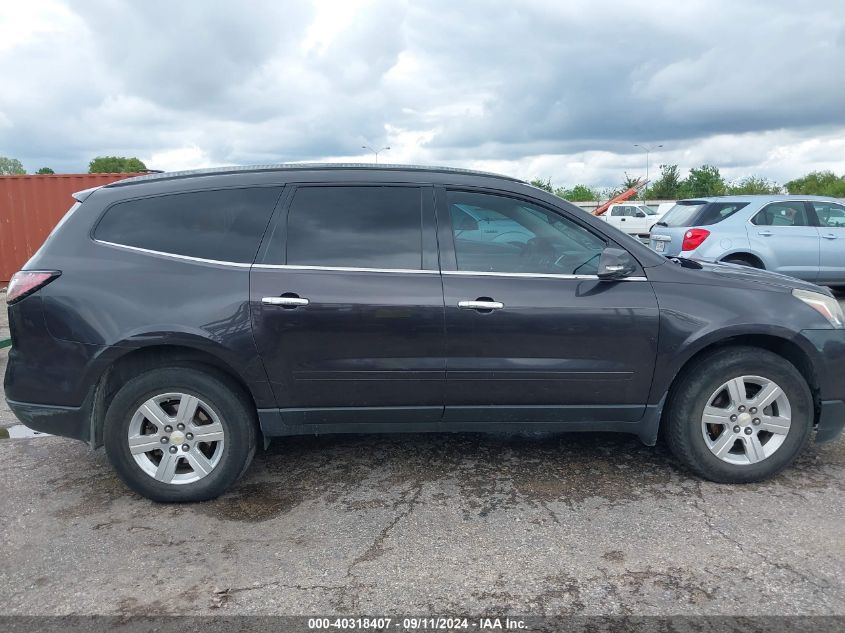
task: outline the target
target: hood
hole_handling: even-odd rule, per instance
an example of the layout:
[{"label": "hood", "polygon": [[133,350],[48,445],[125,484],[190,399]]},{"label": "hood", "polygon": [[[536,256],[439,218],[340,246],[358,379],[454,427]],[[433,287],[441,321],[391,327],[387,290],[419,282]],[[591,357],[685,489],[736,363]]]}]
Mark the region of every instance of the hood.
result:
[{"label": "hood", "polygon": [[751,284],[763,284],[789,291],[797,288],[832,296],[832,292],[827,288],[799,279],[778,273],[736,264],[707,262],[698,260],[689,260],[681,258],[669,258],[669,262],[674,262],[688,269],[697,269],[713,275],[718,278],[750,283]]}]

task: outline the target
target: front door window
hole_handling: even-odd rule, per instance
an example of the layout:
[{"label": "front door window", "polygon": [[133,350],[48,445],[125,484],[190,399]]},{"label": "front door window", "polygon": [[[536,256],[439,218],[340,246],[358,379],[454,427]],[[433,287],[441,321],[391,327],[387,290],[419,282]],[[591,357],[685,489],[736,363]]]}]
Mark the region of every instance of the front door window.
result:
[{"label": "front door window", "polygon": [[458,271],[579,275],[591,275],[596,273],[599,259],[606,242],[595,234],[578,224],[544,208],[513,198],[483,193],[450,191],[447,196],[454,237]]}]

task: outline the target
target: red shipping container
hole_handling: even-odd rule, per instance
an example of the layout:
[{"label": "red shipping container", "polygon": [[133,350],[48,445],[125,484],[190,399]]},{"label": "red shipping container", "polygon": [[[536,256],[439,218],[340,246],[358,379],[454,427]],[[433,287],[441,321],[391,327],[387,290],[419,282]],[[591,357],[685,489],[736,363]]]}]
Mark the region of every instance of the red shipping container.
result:
[{"label": "red shipping container", "polygon": [[26,262],[38,249],[54,227],[74,202],[72,194],[78,191],[108,184],[115,181],[142,174],[128,173],[111,173],[107,174],[66,174],[42,175],[0,176],[0,284],[5,284]]}]

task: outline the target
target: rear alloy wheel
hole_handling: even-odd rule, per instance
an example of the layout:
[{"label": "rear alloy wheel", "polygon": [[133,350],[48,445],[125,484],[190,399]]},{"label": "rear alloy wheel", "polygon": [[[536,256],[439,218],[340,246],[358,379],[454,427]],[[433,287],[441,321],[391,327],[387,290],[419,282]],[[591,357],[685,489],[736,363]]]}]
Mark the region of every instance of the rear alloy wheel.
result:
[{"label": "rear alloy wheel", "polygon": [[254,407],[241,390],[227,377],[210,368],[206,370],[193,367],[169,367],[149,371],[130,380],[117,392],[106,414],[104,440],[108,456],[118,474],[133,490],[151,499],[164,502],[199,501],[214,498],[223,492],[245,471],[255,451],[257,434]]},{"label": "rear alloy wheel", "polygon": [[673,391],[664,418],[667,429],[666,437],[670,448],[679,460],[699,475],[716,482],[735,483],[759,481],[770,477],[788,466],[804,448],[810,436],[814,419],[814,407],[809,387],[800,372],[785,358],[763,349],[750,347],[733,347],[720,350],[699,359],[685,369]]},{"label": "rear alloy wheel", "polygon": [[218,416],[210,406],[195,396],[183,393],[165,393],[151,398],[142,404],[135,413],[129,425],[128,434],[128,445],[135,461],[146,474],[163,483],[182,485],[195,482],[210,474],[219,463],[223,454],[225,433]]}]

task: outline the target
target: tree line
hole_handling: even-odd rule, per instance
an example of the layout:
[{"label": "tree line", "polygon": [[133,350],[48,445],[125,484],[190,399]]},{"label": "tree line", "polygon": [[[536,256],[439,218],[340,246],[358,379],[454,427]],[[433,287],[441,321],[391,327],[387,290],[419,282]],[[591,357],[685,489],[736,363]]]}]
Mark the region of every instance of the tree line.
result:
[{"label": "tree line", "polygon": [[[831,171],[814,171],[781,185],[768,179],[752,175],[730,182],[725,180],[717,167],[706,164],[690,170],[684,178],[677,164],[661,164],[659,177],[632,199],[669,200],[726,195],[777,194],[787,193],[845,198],[845,175],[839,177]],[[550,180],[533,179],[531,184],[570,201],[585,202],[610,199],[635,185],[637,180],[626,173],[624,181],[617,187],[599,189],[580,184],[570,187],[552,187]]]},{"label": "tree line", "polygon": [[[726,181],[717,167],[706,164],[689,170],[684,178],[677,164],[661,164],[659,177],[633,199],[669,200],[726,195],[773,194],[787,193],[845,198],[845,175],[839,177],[831,171],[814,171],[781,185],[768,179],[752,175],[730,182]],[[610,199],[635,185],[638,180],[626,173],[624,181],[617,187],[598,189],[581,183],[570,187],[560,186],[554,187],[549,180],[533,179],[531,184],[570,201],[585,202]],[[101,156],[90,160],[88,173],[134,173],[147,171],[145,164],[136,157]],[[19,160],[0,156],[0,175],[23,175],[27,173]],[[55,173],[50,167],[41,167],[35,174],[51,174]]]},{"label": "tree line", "polygon": [[[148,171],[145,165],[140,159],[133,157],[101,156],[90,160],[88,173],[134,173]],[[0,156],[0,175],[23,175],[27,174],[20,160],[6,157]],[[45,174],[55,174],[54,170],[49,167],[42,167],[33,173],[40,175]]]}]

